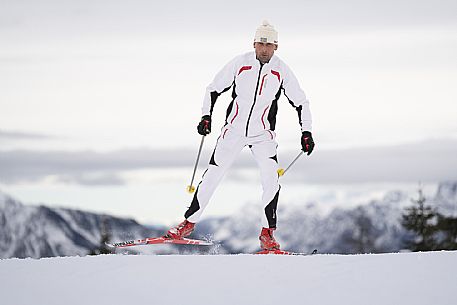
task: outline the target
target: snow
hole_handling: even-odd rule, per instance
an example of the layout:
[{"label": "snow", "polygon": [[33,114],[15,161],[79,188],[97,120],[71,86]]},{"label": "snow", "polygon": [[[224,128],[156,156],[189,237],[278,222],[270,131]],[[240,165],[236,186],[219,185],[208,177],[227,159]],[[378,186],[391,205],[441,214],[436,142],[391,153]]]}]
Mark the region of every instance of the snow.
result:
[{"label": "snow", "polygon": [[108,305],[121,304],[174,304],[178,305],[207,304],[309,304],[324,305],[328,304],[375,305],[407,304],[422,305],[436,304],[445,305],[455,304],[455,288],[457,277],[457,251],[439,252],[360,255],[271,256],[249,255],[176,255],[159,256],[151,255],[106,255],[90,257],[71,257],[39,259],[12,259],[0,260],[0,285],[2,292],[2,304],[13,305],[45,304],[50,305],[104,304]]}]

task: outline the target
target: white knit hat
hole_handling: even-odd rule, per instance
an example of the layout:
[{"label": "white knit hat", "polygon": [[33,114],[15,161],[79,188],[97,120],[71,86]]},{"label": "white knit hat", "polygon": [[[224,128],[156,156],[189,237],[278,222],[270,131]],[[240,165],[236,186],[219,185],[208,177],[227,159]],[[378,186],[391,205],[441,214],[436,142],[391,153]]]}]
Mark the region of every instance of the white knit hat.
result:
[{"label": "white knit hat", "polygon": [[255,35],[254,42],[269,43],[278,44],[278,33],[274,28],[267,20],[264,20],[261,25],[257,28]]}]

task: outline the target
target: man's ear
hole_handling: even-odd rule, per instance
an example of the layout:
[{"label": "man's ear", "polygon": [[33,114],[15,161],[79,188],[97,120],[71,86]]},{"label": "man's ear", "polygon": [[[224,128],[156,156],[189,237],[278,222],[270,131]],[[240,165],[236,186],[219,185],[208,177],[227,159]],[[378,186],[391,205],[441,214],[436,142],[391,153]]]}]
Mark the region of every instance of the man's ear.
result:
[{"label": "man's ear", "polygon": [[279,49],[278,48],[278,45],[275,45],[275,50]]},{"label": "man's ear", "polygon": [[255,49],[255,42],[253,42],[253,46]]}]

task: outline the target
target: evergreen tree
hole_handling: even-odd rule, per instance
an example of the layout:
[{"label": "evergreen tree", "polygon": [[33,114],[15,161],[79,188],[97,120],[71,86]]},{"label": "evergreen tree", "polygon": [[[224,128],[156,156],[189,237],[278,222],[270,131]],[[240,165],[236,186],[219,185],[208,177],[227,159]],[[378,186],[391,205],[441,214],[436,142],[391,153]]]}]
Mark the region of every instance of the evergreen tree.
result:
[{"label": "evergreen tree", "polygon": [[101,235],[99,247],[95,249],[92,250],[89,254],[89,255],[110,254],[112,253],[110,249],[107,247],[106,243],[109,243],[111,237],[109,232],[109,228],[108,221],[106,217],[102,217],[100,223],[100,235]]},{"label": "evergreen tree", "polygon": [[436,250],[438,247],[435,237],[437,230],[438,213],[430,206],[426,205],[426,199],[422,191],[421,186],[419,189],[419,198],[416,200],[412,199],[413,206],[406,208],[405,212],[402,216],[402,224],[405,228],[413,233],[413,238],[407,242],[407,247],[413,251],[427,251]]},{"label": "evergreen tree", "polygon": [[372,221],[370,217],[366,211],[364,207],[357,207],[354,211],[350,212],[350,216],[351,226],[346,228],[341,234],[340,238],[342,242],[343,248],[338,249],[338,253],[349,253],[353,254],[360,253],[374,253],[378,252],[375,246],[375,242],[376,236],[375,229]]},{"label": "evergreen tree", "polygon": [[457,217],[446,217],[442,215],[438,215],[438,222],[437,227],[439,231],[440,240],[439,243],[439,250],[457,250]]},{"label": "evergreen tree", "polygon": [[355,246],[357,253],[362,253],[377,252],[375,248],[374,241],[375,235],[374,231],[374,227],[371,218],[367,214],[365,210],[361,207],[356,209],[356,213],[354,222],[355,226],[354,238]]}]

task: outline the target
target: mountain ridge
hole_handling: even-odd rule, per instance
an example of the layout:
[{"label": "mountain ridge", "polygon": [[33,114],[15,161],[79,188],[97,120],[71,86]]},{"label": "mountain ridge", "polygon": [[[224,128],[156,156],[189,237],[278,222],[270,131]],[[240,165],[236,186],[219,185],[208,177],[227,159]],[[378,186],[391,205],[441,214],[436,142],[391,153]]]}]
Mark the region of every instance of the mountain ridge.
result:
[{"label": "mountain ridge", "polygon": [[[318,203],[292,204],[282,204],[279,208],[278,230],[275,234],[283,249],[300,252],[308,252],[318,248],[321,253],[338,253],[342,254],[361,253],[381,253],[401,251],[404,243],[411,235],[401,226],[401,215],[404,207],[411,204],[411,199],[403,191],[388,191],[382,199],[372,200],[365,204],[348,208],[338,207],[326,214],[320,212]],[[107,233],[111,241],[118,241],[163,235],[167,228],[163,226],[147,226],[139,223],[132,219],[115,217],[108,215],[63,208],[51,208],[44,205],[36,206],[28,206],[0,191],[0,258],[17,257],[21,258],[30,257],[34,258],[58,256],[86,255],[100,247],[103,233]],[[166,254],[186,253],[217,254],[252,253],[259,249],[258,237],[261,226],[262,208],[254,204],[247,204],[234,215],[214,218],[205,218],[197,225],[192,237],[208,239],[216,241],[216,246],[203,248],[171,246],[136,247],[127,253]],[[426,201],[445,215],[456,215],[457,205],[457,181],[439,183],[434,196]]]}]

